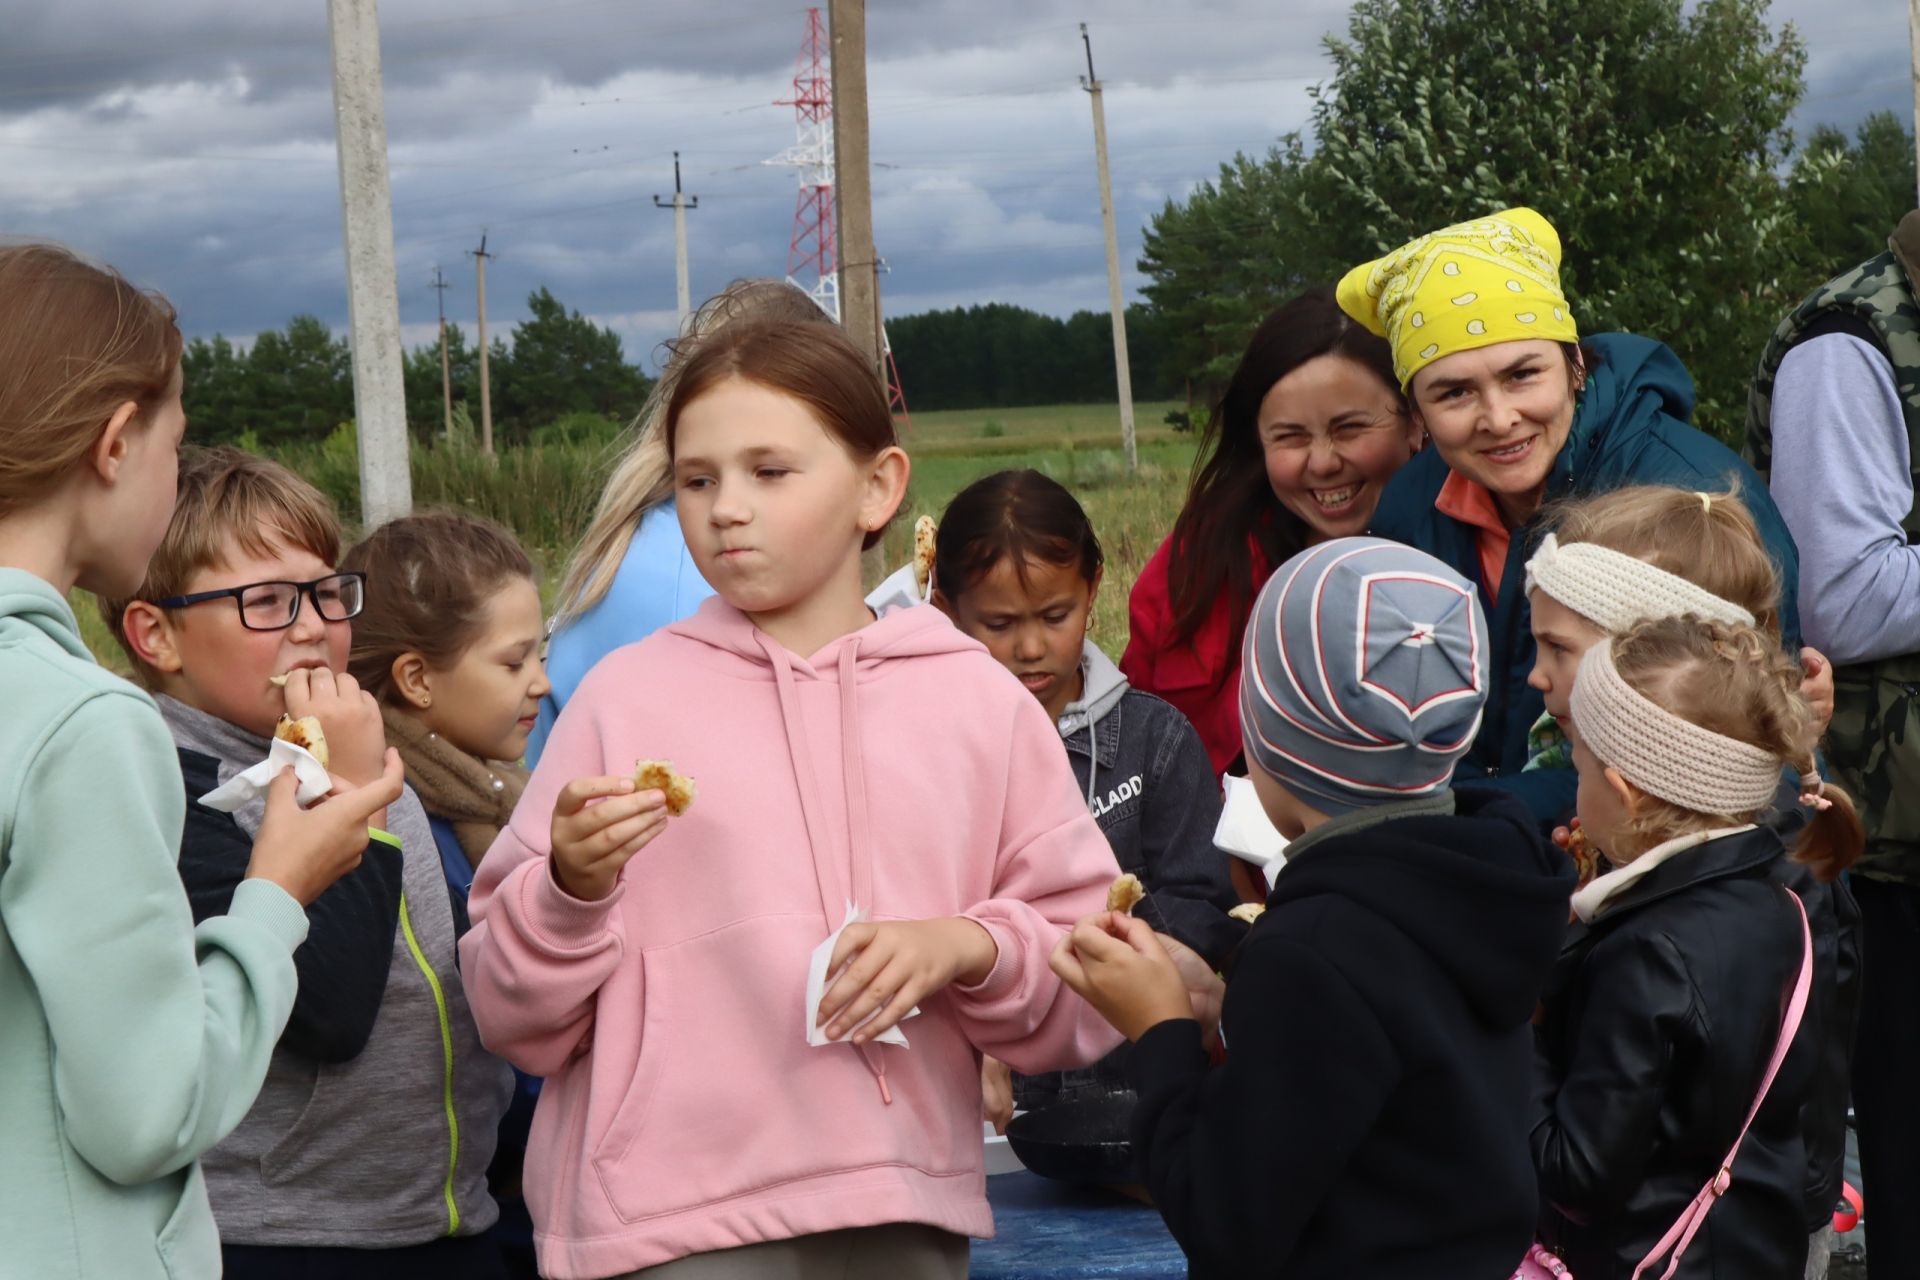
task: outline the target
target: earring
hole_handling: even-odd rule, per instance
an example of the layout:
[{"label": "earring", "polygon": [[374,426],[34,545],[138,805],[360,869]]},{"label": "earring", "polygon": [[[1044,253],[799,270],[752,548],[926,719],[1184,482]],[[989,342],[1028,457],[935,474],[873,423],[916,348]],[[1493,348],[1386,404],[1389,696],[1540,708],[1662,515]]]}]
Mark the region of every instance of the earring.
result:
[{"label": "earring", "polygon": [[431,707],[433,700],[430,694],[423,697],[420,704],[423,710]]}]

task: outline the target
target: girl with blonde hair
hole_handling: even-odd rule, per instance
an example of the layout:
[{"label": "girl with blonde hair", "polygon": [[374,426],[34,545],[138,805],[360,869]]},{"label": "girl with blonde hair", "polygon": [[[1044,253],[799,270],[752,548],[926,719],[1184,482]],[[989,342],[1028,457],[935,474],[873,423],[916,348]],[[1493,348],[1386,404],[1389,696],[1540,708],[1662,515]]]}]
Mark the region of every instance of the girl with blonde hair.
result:
[{"label": "girl with blonde hair", "polygon": [[735,281],[699,307],[674,345],[668,362],[630,431],[630,437],[602,492],[593,519],[564,573],[549,634],[547,673],[553,687],[542,700],[536,725],[527,745],[527,764],[536,764],[558,714],[587,672],[605,655],[691,613],[713,592],[688,552],[676,518],[672,480],[662,423],[681,369],[700,342],[739,320],[831,323],[810,296],[783,280],[757,278]]}]

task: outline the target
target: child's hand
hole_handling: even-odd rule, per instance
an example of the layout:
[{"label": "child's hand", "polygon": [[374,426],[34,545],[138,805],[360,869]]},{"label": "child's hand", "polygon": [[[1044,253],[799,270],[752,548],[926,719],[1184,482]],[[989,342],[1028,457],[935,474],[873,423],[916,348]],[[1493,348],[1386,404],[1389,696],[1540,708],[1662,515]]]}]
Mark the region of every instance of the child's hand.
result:
[{"label": "child's hand", "polygon": [[1193,1017],[1201,1023],[1204,1041],[1210,1041],[1216,1036],[1224,999],[1225,983],[1202,957],[1177,939],[1165,934],[1155,934],[1157,939],[1172,961],[1185,986]]},{"label": "child's hand", "polygon": [[1805,646],[1800,652],[1803,669],[1803,681],[1801,691],[1812,713],[1817,737],[1823,737],[1835,711],[1835,690],[1832,664],[1819,651]]},{"label": "child's hand", "polygon": [[310,809],[302,810],[296,800],[297,785],[292,769],[283,769],[268,786],[265,816],[254,839],[247,877],[265,879],[279,885],[304,906],[309,905],[339,878],[357,866],[368,841],[368,820],[399,798],[405,774],[397,751],[387,750],[382,774],[372,783],[330,795]]},{"label": "child's hand", "polygon": [[360,687],[351,675],[320,668],[298,668],[289,673],[285,691],[286,713],[297,719],[309,715],[318,719],[328,742],[330,772],[359,787],[381,776],[387,746],[381,713],[374,697]]},{"label": "child's hand", "polygon": [[587,777],[568,783],[557,798],[551,829],[553,874],[560,887],[573,897],[586,901],[599,901],[610,895],[626,862],[663,830],[668,816],[664,794],[658,790],[636,792],[631,777]]},{"label": "child's hand", "polygon": [[852,924],[841,933],[826,972],[838,975],[822,997],[817,1019],[830,1040],[838,1040],[851,1031],[853,1044],[866,1043],[893,1026],[922,1000],[958,980],[971,986],[985,980],[998,958],[997,946],[983,927],[962,917],[924,920]]},{"label": "child's hand", "polygon": [[1010,1067],[991,1056],[984,1056],[982,1062],[983,1115],[986,1121],[992,1124],[996,1134],[1004,1135],[1007,1125],[1012,1119],[1014,1108]]},{"label": "child's hand", "polygon": [[1123,913],[1104,912],[1084,918],[1057,945],[1049,959],[1054,972],[1129,1040],[1134,1041],[1159,1022],[1194,1017],[1184,979],[1149,925]]}]

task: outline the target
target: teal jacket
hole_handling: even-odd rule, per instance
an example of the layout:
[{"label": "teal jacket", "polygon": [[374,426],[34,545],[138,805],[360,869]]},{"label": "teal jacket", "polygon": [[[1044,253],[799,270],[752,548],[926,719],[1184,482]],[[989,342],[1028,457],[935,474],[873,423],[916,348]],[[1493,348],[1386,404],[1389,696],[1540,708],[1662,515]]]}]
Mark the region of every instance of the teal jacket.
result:
[{"label": "teal jacket", "polygon": [[92,661],[67,602],[49,584],[21,570],[0,568],[0,976],[0,1200],[7,1225],[0,1251],[0,1275],[38,1280],[205,1280],[220,1273],[219,1241],[196,1159],[246,1116],[293,1005],[296,983],[292,954],[306,935],[306,917],[296,900],[265,880],[243,882],[228,913],[195,927],[175,868],[185,804],[175,747],[150,698]]},{"label": "teal jacket", "polygon": [[[1670,485],[1692,490],[1736,490],[1751,511],[1783,584],[1780,610],[1783,639],[1790,653],[1800,645],[1797,549],[1767,489],[1749,465],[1725,445],[1688,424],[1696,400],[1691,376],[1671,350],[1657,341],[1629,334],[1601,334],[1585,341],[1593,360],[1568,437],[1546,480],[1544,502],[1585,497],[1629,485]],[[1545,711],[1543,696],[1525,683],[1535,658],[1523,569],[1545,532],[1539,519],[1514,533],[1497,599],[1480,591],[1490,626],[1490,683],[1481,731],[1456,774],[1461,781],[1482,779],[1517,793],[1544,827],[1565,821],[1573,809],[1577,781],[1570,767],[1522,771],[1529,754],[1528,733]],[[1449,467],[1431,447],[1417,455],[1387,484],[1374,517],[1371,532],[1424,550],[1476,583],[1482,581],[1475,529],[1434,509]]]}]

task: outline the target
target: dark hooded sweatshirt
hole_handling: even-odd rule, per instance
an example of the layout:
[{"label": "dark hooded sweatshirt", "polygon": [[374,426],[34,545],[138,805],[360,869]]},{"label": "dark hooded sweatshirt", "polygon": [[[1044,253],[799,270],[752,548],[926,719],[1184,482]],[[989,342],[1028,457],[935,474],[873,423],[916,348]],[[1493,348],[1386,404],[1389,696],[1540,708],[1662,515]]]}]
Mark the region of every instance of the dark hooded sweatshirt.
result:
[{"label": "dark hooded sweatshirt", "polygon": [[1526,1138],[1532,1050],[1529,1022],[1565,931],[1573,874],[1570,861],[1542,842],[1524,805],[1492,790],[1462,790],[1435,798],[1379,806],[1328,822],[1294,843],[1264,913],[1249,934],[1227,988],[1222,1023],[1226,1063],[1210,1070],[1194,1020],[1165,1021],[1139,1039],[1131,1064],[1140,1099],[1132,1132],[1140,1171],[1197,1277],[1286,1277],[1290,1280],[1491,1280],[1511,1274],[1532,1239],[1537,1191]]}]

